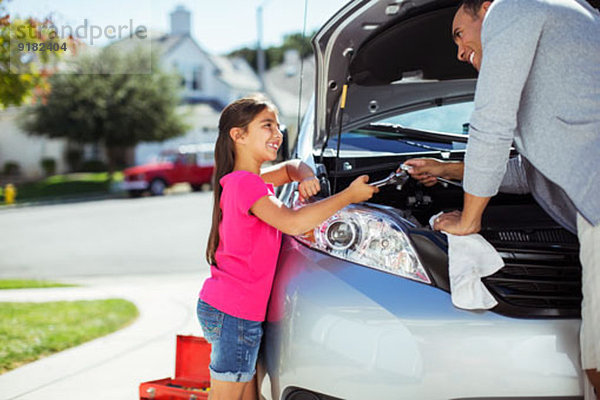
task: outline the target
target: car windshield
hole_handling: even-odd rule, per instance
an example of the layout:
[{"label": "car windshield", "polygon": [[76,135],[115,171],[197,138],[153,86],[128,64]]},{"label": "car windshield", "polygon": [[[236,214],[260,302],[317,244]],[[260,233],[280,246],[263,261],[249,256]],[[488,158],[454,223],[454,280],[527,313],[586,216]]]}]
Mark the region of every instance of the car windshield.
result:
[{"label": "car windshield", "polygon": [[177,161],[180,156],[179,154],[175,153],[161,153],[158,157],[157,161],[160,162],[168,162],[173,163],[177,162]]},{"label": "car windshield", "polygon": [[[340,150],[349,151],[359,151],[405,153],[453,150],[464,149],[468,130],[468,121],[473,109],[473,101],[464,103],[452,104],[405,113],[375,121],[365,126],[342,133],[341,138]],[[337,136],[332,135],[328,142],[328,149],[337,150]]]},{"label": "car windshield", "polygon": [[406,128],[435,132],[452,133],[460,134],[465,133],[465,126],[468,122],[472,113],[474,106],[473,102],[464,102],[466,103],[451,104],[407,113],[384,119],[381,122],[401,125]]}]

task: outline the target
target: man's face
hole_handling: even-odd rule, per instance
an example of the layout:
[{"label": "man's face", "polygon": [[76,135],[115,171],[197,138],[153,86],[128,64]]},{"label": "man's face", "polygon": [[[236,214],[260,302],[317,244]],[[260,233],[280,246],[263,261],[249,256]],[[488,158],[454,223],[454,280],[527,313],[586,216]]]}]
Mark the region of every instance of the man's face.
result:
[{"label": "man's face", "polygon": [[457,58],[461,61],[470,63],[479,72],[482,58],[481,31],[482,24],[485,14],[491,3],[485,1],[475,16],[463,6],[460,7],[454,17],[452,29],[453,38],[458,47]]}]

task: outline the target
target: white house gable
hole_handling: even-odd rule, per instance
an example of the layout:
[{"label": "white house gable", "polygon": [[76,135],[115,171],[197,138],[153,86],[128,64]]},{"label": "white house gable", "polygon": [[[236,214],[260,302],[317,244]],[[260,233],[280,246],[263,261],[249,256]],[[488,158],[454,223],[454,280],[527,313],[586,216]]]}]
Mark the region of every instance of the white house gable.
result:
[{"label": "white house gable", "polygon": [[220,104],[226,104],[228,100],[228,86],[214,77],[219,74],[219,70],[214,64],[211,59],[195,42],[191,37],[186,36],[161,57],[162,64],[167,68],[176,70],[182,76],[183,96],[189,101],[219,100]]}]

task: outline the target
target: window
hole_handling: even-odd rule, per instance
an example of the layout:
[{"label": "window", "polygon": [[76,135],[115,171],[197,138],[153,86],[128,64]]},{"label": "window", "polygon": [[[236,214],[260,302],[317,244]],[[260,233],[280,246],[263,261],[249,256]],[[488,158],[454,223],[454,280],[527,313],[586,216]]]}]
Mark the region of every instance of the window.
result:
[{"label": "window", "polygon": [[188,154],[183,154],[181,157],[182,163],[188,165],[195,165],[196,163],[196,154],[194,153],[186,153]]},{"label": "window", "polygon": [[209,166],[214,164],[214,153],[211,151],[208,151],[204,152],[198,153],[198,165],[203,166]]},{"label": "window", "polygon": [[196,66],[198,67],[195,67],[193,72],[192,89],[195,90],[202,90],[202,78],[203,68],[200,66]]}]

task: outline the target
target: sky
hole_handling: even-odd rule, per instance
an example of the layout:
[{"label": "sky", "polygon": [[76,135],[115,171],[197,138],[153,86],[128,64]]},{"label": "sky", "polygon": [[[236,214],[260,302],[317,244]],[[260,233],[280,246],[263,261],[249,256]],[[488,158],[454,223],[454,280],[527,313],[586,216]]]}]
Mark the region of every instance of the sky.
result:
[{"label": "sky", "polygon": [[[288,33],[303,32],[305,1],[307,5],[307,35],[322,25],[349,0],[110,0],[97,1],[85,0],[4,0],[3,4],[11,16],[31,16],[42,19],[51,14],[56,26],[68,25],[74,28],[85,25],[86,20],[89,27],[93,25],[99,27],[98,31],[109,26],[127,25],[135,29],[139,26],[143,26],[150,30],[169,32],[169,15],[178,5],[182,5],[192,12],[192,35],[206,51],[216,54],[224,54],[242,47],[256,47],[257,37],[257,25],[256,10],[261,5],[263,10],[263,47],[280,44],[284,35]],[[103,35],[93,43],[105,45],[109,40]],[[91,28],[86,31],[91,37]],[[78,32],[85,32],[84,27]],[[127,32],[127,27],[121,32]]]}]

